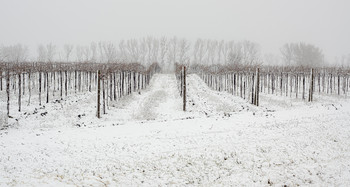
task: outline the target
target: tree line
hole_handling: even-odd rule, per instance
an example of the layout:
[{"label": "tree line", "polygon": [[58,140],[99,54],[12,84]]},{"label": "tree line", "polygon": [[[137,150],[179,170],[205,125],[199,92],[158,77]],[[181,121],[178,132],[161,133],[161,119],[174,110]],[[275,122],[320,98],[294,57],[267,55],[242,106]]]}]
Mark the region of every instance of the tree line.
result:
[{"label": "tree line", "polygon": [[[257,65],[261,64],[268,65],[277,64],[287,66],[313,66],[317,67],[327,65],[325,61],[325,56],[322,49],[314,45],[301,42],[297,43],[288,43],[280,47],[280,55],[262,54],[259,44],[248,40],[240,41],[231,41],[203,39],[198,39],[192,42],[184,38],[172,37],[155,37],[149,36],[143,38],[122,40],[117,43],[109,42],[93,42],[86,46],[66,44],[59,48],[58,46],[51,43],[44,45],[40,44],[37,48],[35,57],[30,57],[28,47],[20,44],[7,46],[0,46],[0,61],[7,62],[21,62],[25,61],[50,62],[73,62],[102,63],[119,62],[123,63],[138,62],[144,65],[149,65],[157,61],[161,67],[166,70],[174,69],[175,63],[184,64],[196,64],[211,65],[215,64],[228,65]],[[340,61],[342,65],[350,63],[350,55],[341,57]]]}]

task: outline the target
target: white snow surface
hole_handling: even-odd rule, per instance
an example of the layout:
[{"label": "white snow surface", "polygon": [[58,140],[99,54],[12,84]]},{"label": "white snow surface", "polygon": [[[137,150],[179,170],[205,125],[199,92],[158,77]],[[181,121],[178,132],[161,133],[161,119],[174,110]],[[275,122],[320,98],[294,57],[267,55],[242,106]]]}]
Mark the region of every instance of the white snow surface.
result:
[{"label": "white snow surface", "polygon": [[[15,103],[11,110],[13,118],[9,119],[9,127],[0,131],[0,186],[162,186],[166,185],[223,186],[279,186],[283,185],[294,186],[350,186],[350,103],[349,99],[333,95],[329,96],[315,94],[315,102],[309,103],[298,99],[276,95],[261,94],[261,106],[257,107],[240,98],[225,92],[217,92],[209,89],[197,75],[188,75],[187,112],[182,112],[182,100],[177,89],[175,75],[167,74],[156,74],[147,89],[110,103],[106,114],[100,119],[96,119],[96,92],[72,95],[63,100],[53,101],[41,107],[34,101],[30,106],[23,106],[23,112],[16,112]],[[3,101],[0,108],[5,108]]]}]

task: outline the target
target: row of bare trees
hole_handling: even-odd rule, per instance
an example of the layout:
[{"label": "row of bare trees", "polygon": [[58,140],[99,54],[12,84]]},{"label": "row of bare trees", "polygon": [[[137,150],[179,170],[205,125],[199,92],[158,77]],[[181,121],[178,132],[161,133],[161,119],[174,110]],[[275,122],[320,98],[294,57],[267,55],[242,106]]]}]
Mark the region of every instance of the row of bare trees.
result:
[{"label": "row of bare trees", "polygon": [[312,102],[314,97],[313,96],[315,92],[321,95],[333,94],[347,96],[349,92],[350,84],[350,69],[338,68],[314,68],[298,66],[300,67],[291,66],[287,67],[273,66],[229,66],[215,65],[211,66],[195,65],[190,66],[190,72],[199,74],[208,86],[217,91],[226,91],[234,95],[239,96],[250,101],[252,104],[259,105],[259,93],[273,94],[278,95],[299,98]]},{"label": "row of bare trees", "polygon": [[[114,101],[126,95],[129,95],[133,92],[140,92],[140,90],[145,89],[150,82],[150,80],[154,74],[159,72],[160,68],[158,64],[154,63],[146,69],[141,65],[136,63],[132,64],[124,64],[122,69],[118,64],[111,65],[111,63],[107,63],[98,69],[96,79],[97,77],[97,113],[96,115],[99,119],[101,116],[101,102],[103,114],[106,114],[106,106],[108,106],[108,101]],[[102,98],[100,97],[102,92]]]},{"label": "row of bare trees", "polygon": [[[10,116],[10,108],[11,98],[17,98],[18,111],[22,110],[22,101],[25,97],[28,105],[34,102],[32,97],[35,97],[34,103],[40,105],[54,101],[62,100],[69,95],[86,92],[91,92],[96,90],[98,81],[102,81],[103,103],[103,113],[106,113],[106,105],[108,105],[108,100],[113,101],[131,93],[146,88],[152,75],[160,70],[158,64],[153,64],[147,68],[141,64],[135,63],[60,63],[30,62],[0,62],[0,91],[6,91],[6,101],[0,101],[7,103],[7,116]],[[97,70],[101,71],[101,77],[98,77]]]}]

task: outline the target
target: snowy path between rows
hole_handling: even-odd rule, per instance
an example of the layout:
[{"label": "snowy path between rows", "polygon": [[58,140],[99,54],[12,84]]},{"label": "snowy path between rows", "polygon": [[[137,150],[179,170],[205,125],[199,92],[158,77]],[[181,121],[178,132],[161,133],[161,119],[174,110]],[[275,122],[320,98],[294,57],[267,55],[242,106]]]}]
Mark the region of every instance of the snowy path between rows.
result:
[{"label": "snowy path between rows", "polygon": [[188,103],[190,112],[196,112],[203,113],[207,116],[211,116],[219,114],[227,115],[227,114],[240,112],[245,111],[257,112],[259,109],[254,106],[249,104],[241,98],[232,96],[232,95],[226,92],[219,92],[213,91],[201,80],[199,76],[195,75],[188,75]]},{"label": "snowy path between rows", "polygon": [[150,83],[149,88],[145,91],[138,95],[130,96],[120,102],[115,103],[117,108],[124,108],[127,114],[128,115],[124,115],[128,121],[133,120],[158,120],[173,119],[174,117],[185,114],[181,111],[182,109],[181,99],[178,95],[176,84],[176,80],[175,75],[171,74],[155,74]]},{"label": "snowy path between rows", "polygon": [[[310,104],[300,102],[294,107],[284,98],[262,95],[262,107],[253,107],[242,99],[223,92],[212,91],[195,75],[188,75],[188,112],[182,112],[182,103],[177,90],[175,76],[158,74],[154,76],[149,87],[140,94],[136,93],[110,105],[106,115],[101,120],[95,119],[95,108],[91,106],[95,98],[94,94],[83,94],[59,103],[51,103],[43,109],[38,109],[38,115],[14,115],[19,121],[11,128],[0,131],[0,186],[12,185],[17,186],[131,186],[198,185],[211,186],[215,185],[254,186],[285,185],[350,186],[350,101],[340,98],[323,100]],[[276,112],[266,112],[268,107],[276,109]],[[271,106],[265,101],[269,99],[273,101]],[[41,117],[40,112],[49,112]]]}]

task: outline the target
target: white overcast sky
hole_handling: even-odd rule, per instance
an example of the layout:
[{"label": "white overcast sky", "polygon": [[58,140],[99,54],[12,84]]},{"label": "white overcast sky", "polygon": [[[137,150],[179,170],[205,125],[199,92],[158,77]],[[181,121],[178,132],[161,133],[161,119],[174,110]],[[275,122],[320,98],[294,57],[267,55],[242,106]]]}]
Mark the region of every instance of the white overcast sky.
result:
[{"label": "white overcast sky", "polygon": [[31,50],[36,50],[36,46],[41,43],[45,44],[51,42],[60,46],[66,43],[75,44],[88,44],[93,41],[117,41],[121,39],[139,38],[150,35],[155,37],[162,36],[174,36],[183,37],[193,40],[200,38],[210,39],[241,40],[246,39],[259,43],[264,53],[272,53],[279,54],[279,49],[285,42],[297,42],[301,41],[313,44],[322,48],[328,59],[332,60],[336,56],[350,53],[350,0],[0,0],[0,44],[7,45],[21,43],[29,46]]}]

